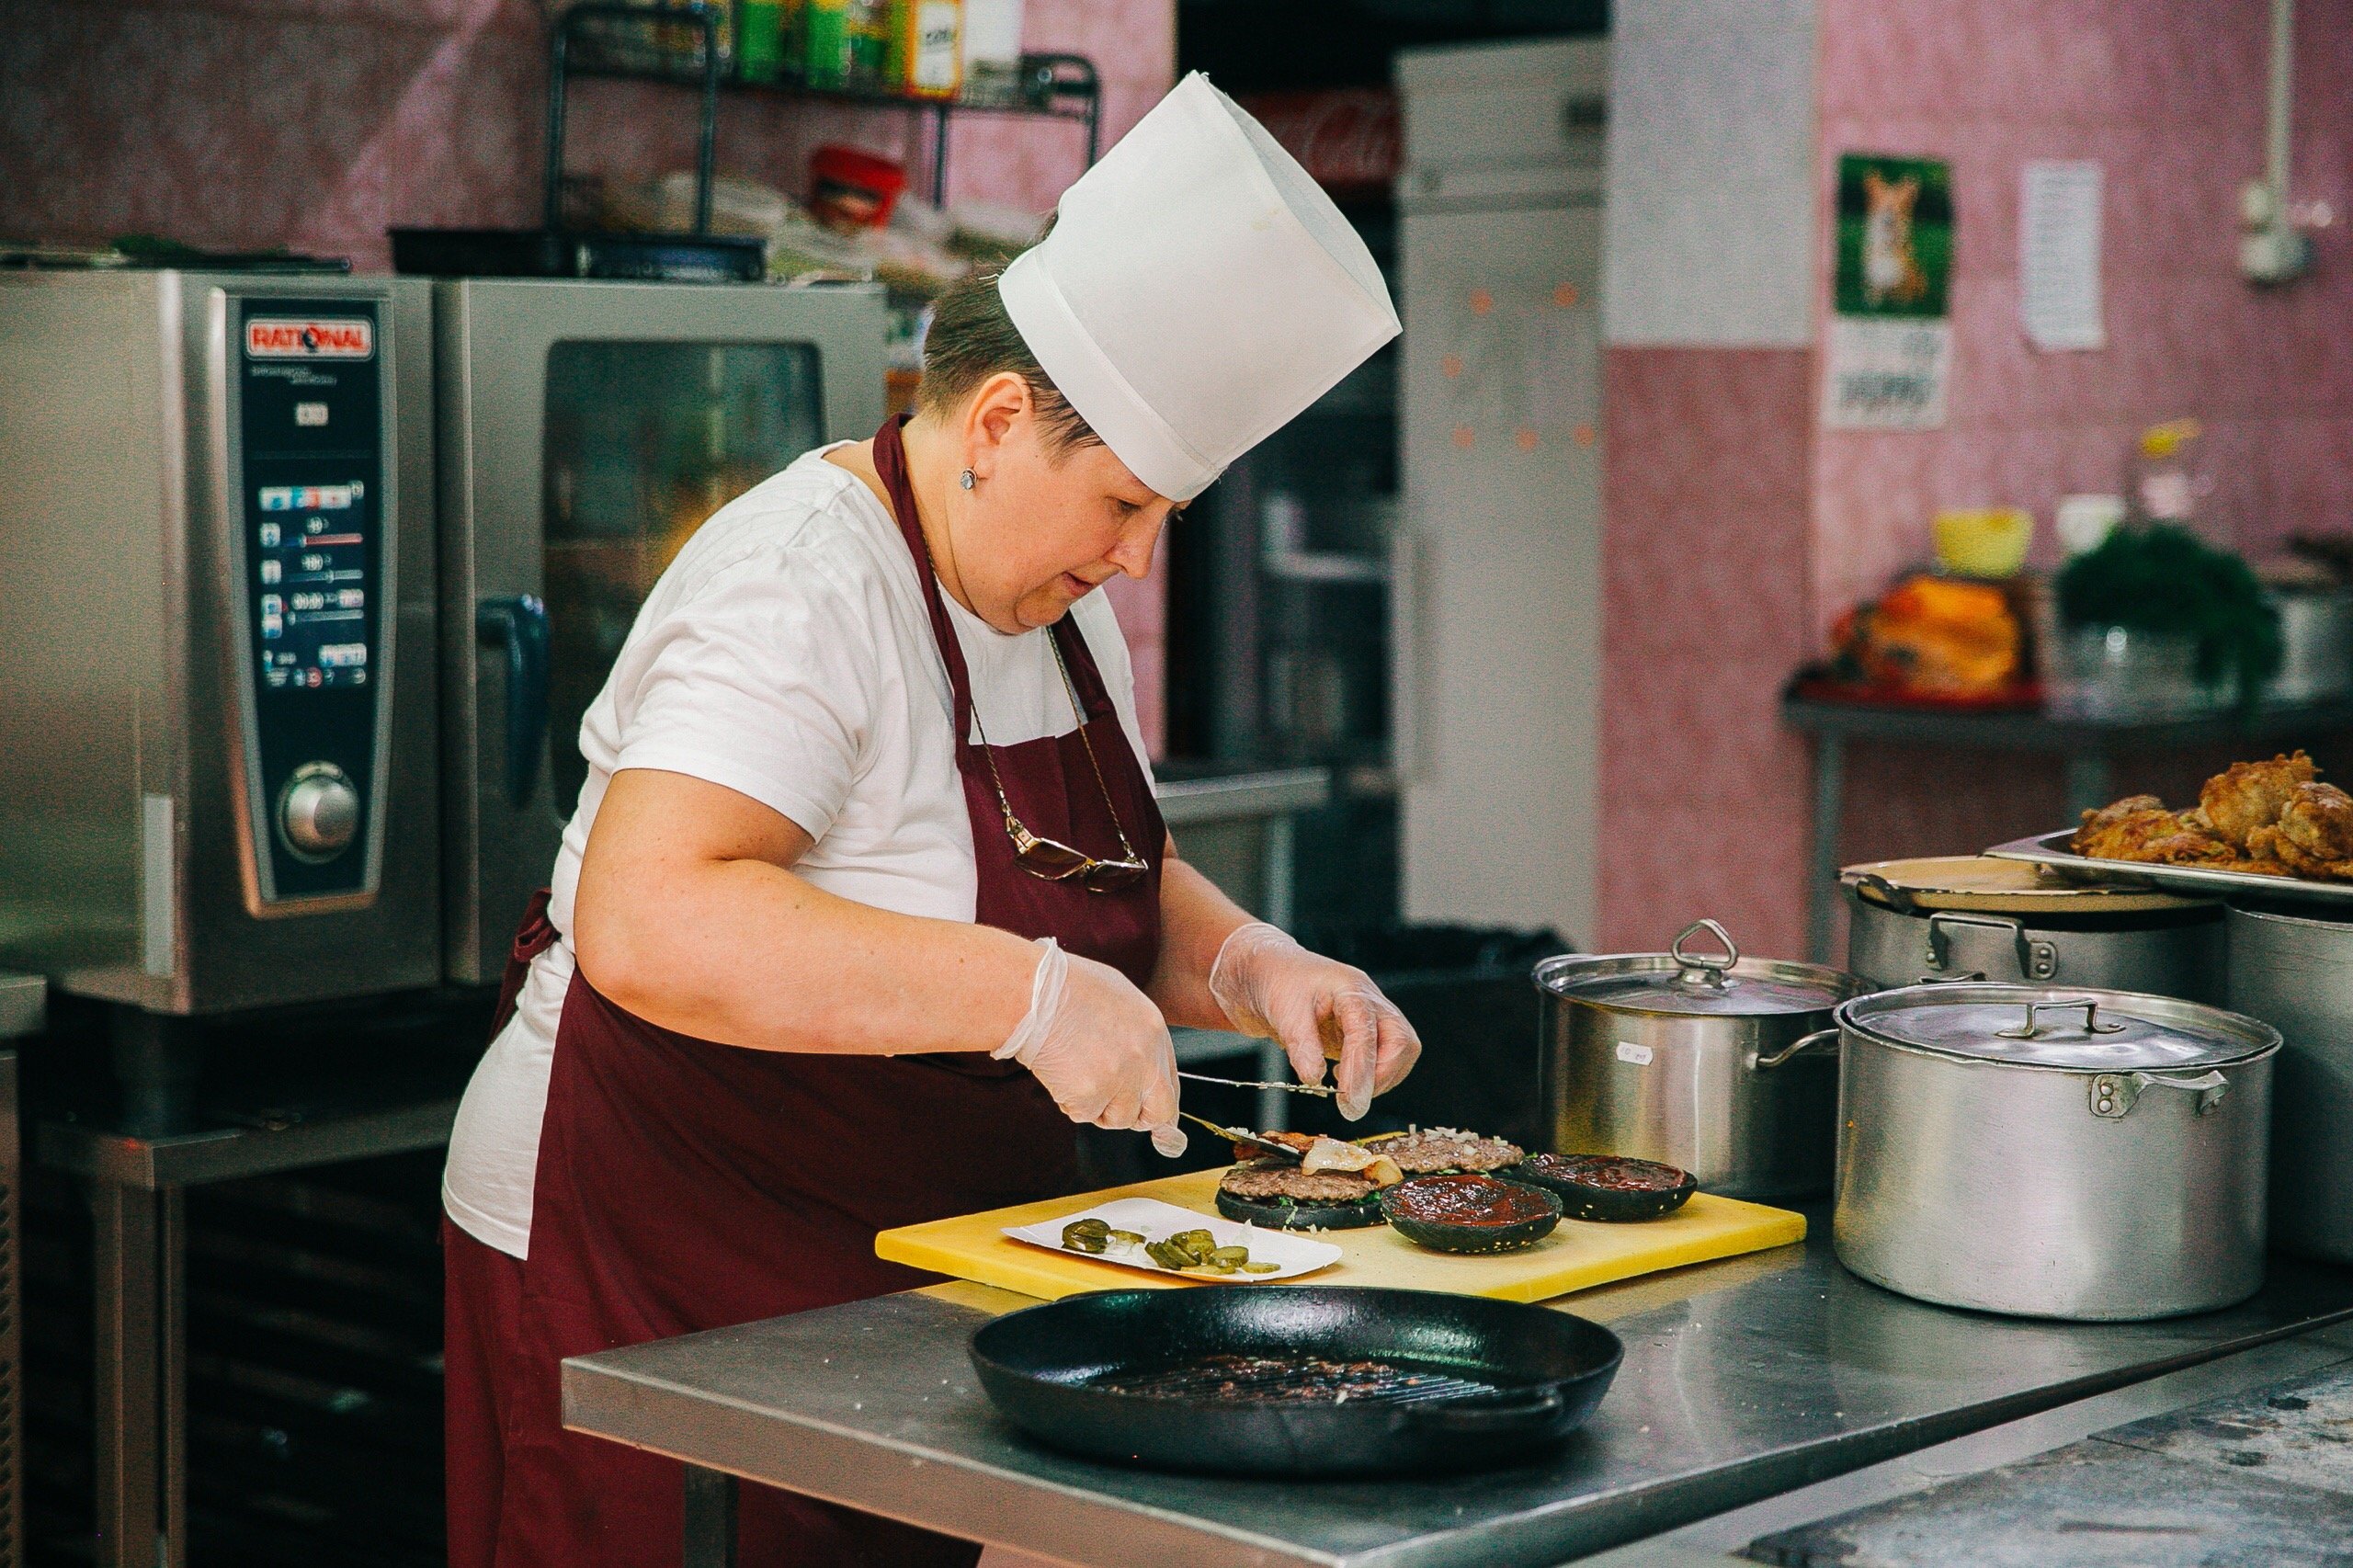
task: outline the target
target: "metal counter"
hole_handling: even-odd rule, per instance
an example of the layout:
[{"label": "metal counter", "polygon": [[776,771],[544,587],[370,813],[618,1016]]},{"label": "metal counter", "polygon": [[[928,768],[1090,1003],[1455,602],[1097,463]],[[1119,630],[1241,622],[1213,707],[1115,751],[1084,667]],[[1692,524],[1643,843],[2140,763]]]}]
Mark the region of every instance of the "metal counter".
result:
[{"label": "metal counter", "polygon": [[1532,1565],[1560,1563],[1940,1442],[2353,1315],[2353,1272],[2274,1259],[2271,1282],[2250,1302],[2220,1313],[2141,1324],[2070,1324],[1995,1318],[1915,1303],[1847,1276],[1831,1257],[1825,1216],[1807,1244],[1581,1293],[1559,1303],[1612,1325],[1627,1342],[1624,1368],[1594,1422],[1560,1449],[1520,1470],[1445,1479],[1292,1484],[1129,1471],[1066,1458],[1028,1441],[997,1419],[977,1389],[964,1349],[972,1328],[1026,1298],[955,1284],[566,1361],[563,1380],[566,1425],[688,1460],[689,1540],[714,1540],[733,1494],[695,1466],[779,1485],[950,1532],[1084,1564]]}]

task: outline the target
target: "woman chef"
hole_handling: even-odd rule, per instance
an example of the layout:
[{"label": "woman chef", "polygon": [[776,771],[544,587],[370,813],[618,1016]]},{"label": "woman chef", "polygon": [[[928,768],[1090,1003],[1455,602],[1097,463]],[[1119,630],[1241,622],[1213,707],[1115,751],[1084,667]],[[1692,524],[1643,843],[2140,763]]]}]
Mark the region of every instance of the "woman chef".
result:
[{"label": "woman chef", "polygon": [[[590,769],[544,900],[517,936],[506,1021],[464,1097],[446,1172],[450,1560],[455,1568],[676,1563],[683,1504],[675,1464],[560,1428],[561,1358],[909,1288],[923,1277],[873,1256],[877,1230],[1072,1191],[1075,1123],[1148,1131],[1164,1153],[1182,1150],[1169,1023],[1235,1028],[1280,1040],[1302,1079],[1321,1080],[1331,1032],[1340,1109],[1354,1118],[1412,1066],[1419,1041],[1367,977],[1253,921],[1173,853],[1142,758],[1127,652],[1098,586],[1116,573],[1140,578],[1172,512],[1399,331],[1376,265],[1331,202],[1245,112],[1193,75],[1065,195],[1051,235],[1004,271],[943,299],[929,335],[918,412],[864,441],[814,450],[715,514],[657,582],[579,736]],[[740,1532],[747,1564],[969,1562],[978,1548],[768,1490],[745,1495]]]}]

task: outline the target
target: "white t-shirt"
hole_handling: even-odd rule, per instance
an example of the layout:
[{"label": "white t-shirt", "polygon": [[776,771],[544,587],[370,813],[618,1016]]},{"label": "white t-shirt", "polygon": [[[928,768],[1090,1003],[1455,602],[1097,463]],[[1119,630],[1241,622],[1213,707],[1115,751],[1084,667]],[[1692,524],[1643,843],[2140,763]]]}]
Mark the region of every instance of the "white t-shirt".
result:
[{"label": "white t-shirt", "polygon": [[[823,458],[813,451],[711,516],[654,585],[579,734],[588,776],[553,867],[549,915],[561,938],[533,962],[514,1018],[493,1043],[472,1079],[454,1125],[443,1185],[444,1207],[458,1227],[515,1257],[527,1256],[537,1159],[558,1018],[574,965],[569,937],[582,852],[610,776],[625,767],[669,770],[721,784],[777,810],[815,841],[795,870],[826,892],[897,913],[969,922],[975,917],[977,882],[970,821],[951,744],[950,692],[913,560],[891,514],[861,480]],[[1070,732],[1078,723],[1043,631],[1000,633],[942,594],[972,676],[978,720],[998,746]],[[1132,669],[1112,608],[1098,592],[1072,608],[1140,763],[1148,767],[1134,712]]]}]

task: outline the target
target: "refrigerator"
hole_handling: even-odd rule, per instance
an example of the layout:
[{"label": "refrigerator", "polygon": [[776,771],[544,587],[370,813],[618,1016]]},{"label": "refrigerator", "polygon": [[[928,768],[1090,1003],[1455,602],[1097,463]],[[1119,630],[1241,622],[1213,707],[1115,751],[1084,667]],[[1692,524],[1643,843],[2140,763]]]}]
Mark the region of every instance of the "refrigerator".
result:
[{"label": "refrigerator", "polygon": [[1580,947],[1595,937],[1602,601],[1599,301],[1608,42],[1578,39],[1405,51],[1396,62],[1405,127],[1404,162],[1396,187],[1403,339],[1398,432],[1402,498],[1392,542],[1392,722],[1399,789],[1401,901],[1405,920],[1553,928]]}]

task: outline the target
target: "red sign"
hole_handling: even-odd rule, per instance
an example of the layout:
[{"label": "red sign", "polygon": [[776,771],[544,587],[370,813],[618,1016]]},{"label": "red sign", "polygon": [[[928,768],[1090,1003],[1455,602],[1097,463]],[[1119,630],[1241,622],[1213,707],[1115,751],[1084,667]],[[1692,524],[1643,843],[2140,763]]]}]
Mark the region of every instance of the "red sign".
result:
[{"label": "red sign", "polygon": [[1384,191],[1399,172],[1402,131],[1399,101],[1393,88],[1374,86],[1252,94],[1240,100],[1318,184],[1335,194],[1358,195]]},{"label": "red sign", "polygon": [[366,318],[298,319],[256,317],[245,323],[245,351],[250,358],[366,358],[373,355],[372,322]]}]

